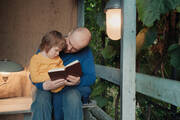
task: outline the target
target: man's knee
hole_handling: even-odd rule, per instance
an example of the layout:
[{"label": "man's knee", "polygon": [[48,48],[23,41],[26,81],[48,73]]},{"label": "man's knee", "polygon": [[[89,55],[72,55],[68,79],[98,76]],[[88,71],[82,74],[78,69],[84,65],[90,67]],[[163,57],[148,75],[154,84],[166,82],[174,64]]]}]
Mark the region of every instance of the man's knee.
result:
[{"label": "man's knee", "polygon": [[79,87],[77,88],[80,93],[82,97],[88,97],[91,93],[91,88],[89,87]]},{"label": "man's knee", "polygon": [[76,89],[72,88],[74,89],[69,89],[63,93],[63,105],[64,119],[71,120],[82,120],[83,113],[82,109],[82,105],[80,92]]},{"label": "man's knee", "polygon": [[65,91],[63,95],[63,102],[70,104],[68,105],[70,106],[74,106],[82,104],[81,103],[81,97],[80,92],[76,89],[70,89],[66,91]]},{"label": "man's knee", "polygon": [[35,101],[41,102],[42,103],[47,103],[45,102],[51,103],[52,99],[52,96],[50,92],[46,91],[37,90],[35,96]]}]

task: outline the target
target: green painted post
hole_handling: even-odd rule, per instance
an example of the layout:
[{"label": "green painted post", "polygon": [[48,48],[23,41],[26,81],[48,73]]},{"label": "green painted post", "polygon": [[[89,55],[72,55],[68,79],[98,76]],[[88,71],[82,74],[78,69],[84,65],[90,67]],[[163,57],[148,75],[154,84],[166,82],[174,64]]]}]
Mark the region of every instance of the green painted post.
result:
[{"label": "green painted post", "polygon": [[121,63],[120,67],[121,67],[120,71],[121,83],[120,85],[121,89],[120,88],[121,96],[121,120],[135,120],[135,100],[136,102],[135,95],[136,92],[135,87],[135,70],[136,44],[136,0],[122,0],[121,4],[122,6],[122,31],[121,50],[121,58],[120,63]]},{"label": "green painted post", "polygon": [[84,25],[84,0],[77,0],[78,4],[78,27],[83,27]]}]

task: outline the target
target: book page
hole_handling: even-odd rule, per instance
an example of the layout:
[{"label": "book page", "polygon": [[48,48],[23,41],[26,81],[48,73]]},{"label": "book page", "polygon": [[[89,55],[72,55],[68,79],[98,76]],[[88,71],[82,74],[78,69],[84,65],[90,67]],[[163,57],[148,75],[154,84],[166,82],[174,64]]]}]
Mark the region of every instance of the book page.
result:
[{"label": "book page", "polygon": [[67,67],[79,62],[79,60],[76,60],[72,62],[65,66],[66,67]]},{"label": "book page", "polygon": [[64,71],[66,69],[64,68],[54,68],[56,69],[52,69],[47,72],[53,72],[60,71]]}]

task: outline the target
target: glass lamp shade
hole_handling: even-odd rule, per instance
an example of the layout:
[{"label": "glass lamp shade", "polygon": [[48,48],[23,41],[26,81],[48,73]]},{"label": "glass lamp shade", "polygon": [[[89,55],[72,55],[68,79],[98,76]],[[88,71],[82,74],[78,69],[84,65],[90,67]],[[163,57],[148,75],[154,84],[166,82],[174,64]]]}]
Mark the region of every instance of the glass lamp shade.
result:
[{"label": "glass lamp shade", "polygon": [[113,40],[119,40],[121,37],[121,9],[107,9],[106,14],[106,31],[109,38]]}]

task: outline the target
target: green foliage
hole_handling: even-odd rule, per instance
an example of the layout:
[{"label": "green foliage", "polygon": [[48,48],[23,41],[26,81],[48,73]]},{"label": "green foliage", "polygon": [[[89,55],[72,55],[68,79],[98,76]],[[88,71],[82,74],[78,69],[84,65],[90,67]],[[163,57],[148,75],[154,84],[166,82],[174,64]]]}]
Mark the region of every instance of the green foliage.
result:
[{"label": "green foliage", "polygon": [[170,46],[168,50],[168,51],[170,54],[170,64],[177,69],[180,70],[180,45],[176,44],[174,44]]},{"label": "green foliage", "polygon": [[102,96],[98,96],[94,98],[97,102],[98,106],[102,108],[103,107],[107,105],[108,104],[108,100],[104,97]]},{"label": "green foliage", "polygon": [[93,92],[91,95],[92,98],[95,98],[97,96],[101,96],[104,91],[106,90],[107,86],[107,85],[103,83],[102,84],[98,84],[101,82],[98,78],[97,80],[94,86],[93,85],[93,90],[97,92]]},{"label": "green foliage", "polygon": [[96,21],[99,27],[101,27],[104,31],[105,29],[105,14],[101,12],[98,12],[96,16]]},{"label": "green foliage", "polygon": [[114,56],[115,58],[116,52],[113,47],[114,46],[108,45],[110,46],[106,46],[102,51],[102,54],[104,58],[104,59],[113,60]]},{"label": "green foliage", "polygon": [[[169,37],[171,31],[173,31],[171,24],[175,25],[175,29],[180,30],[180,16],[178,16],[180,9],[180,0],[137,0],[137,14],[139,19],[137,21],[137,33],[143,28],[147,28],[146,36],[143,36],[142,48],[137,55],[137,72],[139,72],[156,76],[170,78],[172,74],[172,70],[175,69],[177,74],[177,80],[180,80],[180,54],[179,45],[176,44],[172,45],[173,43],[171,40],[177,41],[177,37],[173,36]],[[96,64],[101,64],[118,68],[120,68],[120,41],[113,41],[108,38],[105,31],[105,18],[104,9],[105,5],[108,0],[85,0],[85,26],[91,31],[92,35],[92,39],[90,45],[93,51],[94,56]],[[118,87],[114,85],[100,79],[98,79],[92,89],[91,98],[96,100],[98,105],[106,112],[114,118],[115,105],[115,101],[118,91]],[[143,95],[137,94],[136,98],[137,102],[136,112],[137,120],[143,120],[147,119],[148,109],[151,109],[151,120],[160,120],[171,119],[171,113],[161,109],[156,106],[161,106],[166,109],[170,109],[171,105],[148,97]],[[171,23],[171,14],[177,14],[176,23]],[[179,107],[177,113],[180,113],[180,109]],[[176,11],[177,13],[173,12]]]},{"label": "green foliage", "polygon": [[146,34],[144,46],[144,48],[146,48],[153,44],[154,42],[157,38],[157,28],[153,27],[151,28],[149,28]]},{"label": "green foliage", "polygon": [[160,20],[160,19],[161,14],[164,14],[175,8],[180,5],[180,0],[136,0],[137,5],[138,15],[139,19],[148,27],[154,26],[153,25],[156,20]]},{"label": "green foliage", "polygon": [[95,100],[96,100],[97,103],[99,107],[103,108],[104,107],[108,105],[110,101],[112,104],[113,100],[113,97],[110,95],[104,95],[108,93],[109,93],[107,89],[109,85],[108,86],[107,82],[103,82],[102,80],[98,79],[97,80],[94,86],[93,87],[93,91],[91,95],[91,98]]},{"label": "green foliage", "polygon": [[[110,41],[106,34],[105,29],[105,16],[104,9],[106,1],[98,0],[86,0],[85,3],[85,26],[91,31],[92,35],[92,39],[90,45],[91,49],[92,48],[95,60],[95,63],[99,64],[103,64],[111,66],[116,66],[116,64],[115,60],[116,58],[119,62],[119,42],[114,42]],[[111,106],[114,104],[114,91],[108,90],[110,89],[114,89],[113,85],[108,83],[108,82],[98,79],[97,78],[95,85],[93,85],[92,92],[90,97],[96,101],[98,105],[99,106],[110,115],[113,117],[114,117],[114,107]]]},{"label": "green foliage", "polygon": [[177,12],[179,12],[180,14],[180,5],[176,7]]}]

